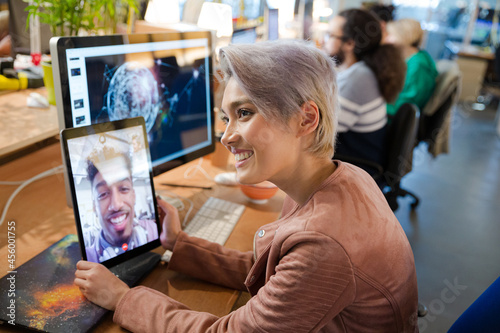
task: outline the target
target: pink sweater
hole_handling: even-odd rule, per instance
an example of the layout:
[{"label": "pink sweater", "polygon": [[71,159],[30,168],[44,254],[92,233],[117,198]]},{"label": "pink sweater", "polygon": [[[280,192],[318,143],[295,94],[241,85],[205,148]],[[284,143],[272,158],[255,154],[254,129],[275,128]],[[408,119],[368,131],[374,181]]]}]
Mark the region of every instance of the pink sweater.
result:
[{"label": "pink sweater", "polygon": [[139,332],[417,332],[417,283],[413,255],[405,234],[378,187],[364,171],[349,164],[338,162],[338,168],[311,196],[301,207],[287,197],[279,220],[264,226],[256,233],[254,253],[242,253],[180,233],[169,268],[231,288],[247,289],[253,296],[246,305],[223,317],[193,311],[163,294],[145,287],[137,287],[129,290],[117,307],[113,320],[126,329]]}]

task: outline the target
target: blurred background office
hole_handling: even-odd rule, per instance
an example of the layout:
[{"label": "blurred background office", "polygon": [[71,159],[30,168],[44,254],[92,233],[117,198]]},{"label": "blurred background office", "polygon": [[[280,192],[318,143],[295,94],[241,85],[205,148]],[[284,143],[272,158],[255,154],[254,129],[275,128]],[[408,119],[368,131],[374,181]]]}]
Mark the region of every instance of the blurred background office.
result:
[{"label": "blurred background office", "polygon": [[[343,10],[353,8],[372,9],[376,6],[390,6],[390,19],[397,20],[409,17],[419,22],[423,31],[420,49],[425,50],[436,63],[439,74],[436,80],[436,89],[443,89],[449,97],[442,100],[435,98],[436,107],[426,106],[420,110],[420,119],[426,119],[435,126],[422,134],[418,131],[412,159],[404,156],[403,163],[412,170],[397,181],[420,197],[420,204],[414,209],[410,208],[411,198],[400,197],[395,213],[404,229],[414,252],[419,288],[419,301],[428,307],[428,315],[419,319],[420,332],[446,332],[457,319],[500,275],[500,162],[500,112],[498,107],[500,98],[500,57],[496,57],[499,39],[498,29],[500,0],[396,0],[392,1],[326,0],[137,0],[137,12],[129,12],[112,27],[117,32],[183,31],[201,29],[212,29],[216,38],[215,49],[231,43],[250,43],[281,38],[307,39],[321,47],[327,30],[329,21]],[[14,57],[30,53],[30,33],[26,28],[26,2],[19,0],[0,0],[1,22],[8,20],[8,35],[1,30],[0,37],[10,36],[12,45],[9,54]],[[50,33],[47,25],[41,24],[41,51],[47,53]],[[430,152],[428,148],[441,138],[445,127],[447,149]],[[215,106],[220,105],[221,89],[215,88]],[[430,117],[435,113],[440,115],[437,119]],[[436,122],[447,125],[438,126]]]}]

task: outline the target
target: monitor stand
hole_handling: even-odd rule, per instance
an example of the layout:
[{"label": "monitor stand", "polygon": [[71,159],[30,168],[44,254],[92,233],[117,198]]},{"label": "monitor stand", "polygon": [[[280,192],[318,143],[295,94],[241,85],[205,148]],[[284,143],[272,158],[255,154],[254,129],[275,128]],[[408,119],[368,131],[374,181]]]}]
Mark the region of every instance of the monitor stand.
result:
[{"label": "monitor stand", "polygon": [[110,268],[108,269],[130,287],[136,285],[141,279],[155,268],[161,258],[160,254],[149,252],[145,253]]}]

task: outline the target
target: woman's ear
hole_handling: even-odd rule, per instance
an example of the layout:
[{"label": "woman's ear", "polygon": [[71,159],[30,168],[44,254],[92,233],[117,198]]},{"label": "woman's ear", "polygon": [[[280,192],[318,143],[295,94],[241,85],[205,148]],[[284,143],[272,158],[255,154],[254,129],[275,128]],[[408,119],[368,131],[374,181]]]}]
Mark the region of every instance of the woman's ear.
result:
[{"label": "woman's ear", "polygon": [[301,113],[301,120],[299,125],[299,129],[298,136],[303,136],[311,133],[315,131],[318,126],[320,117],[319,109],[317,105],[314,101],[305,101],[301,107],[302,112]]}]

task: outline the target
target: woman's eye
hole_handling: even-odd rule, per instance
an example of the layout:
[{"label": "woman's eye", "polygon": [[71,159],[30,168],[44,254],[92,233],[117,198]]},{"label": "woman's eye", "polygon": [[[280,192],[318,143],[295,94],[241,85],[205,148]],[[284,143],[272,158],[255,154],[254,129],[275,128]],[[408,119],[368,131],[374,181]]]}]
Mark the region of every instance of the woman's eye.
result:
[{"label": "woman's eye", "polygon": [[242,109],[238,110],[238,113],[240,118],[243,117],[247,117],[252,115],[253,113],[250,111],[245,109]]},{"label": "woman's eye", "polygon": [[221,119],[223,123],[227,125],[229,121],[229,118],[226,116],[220,116],[220,120]]}]

